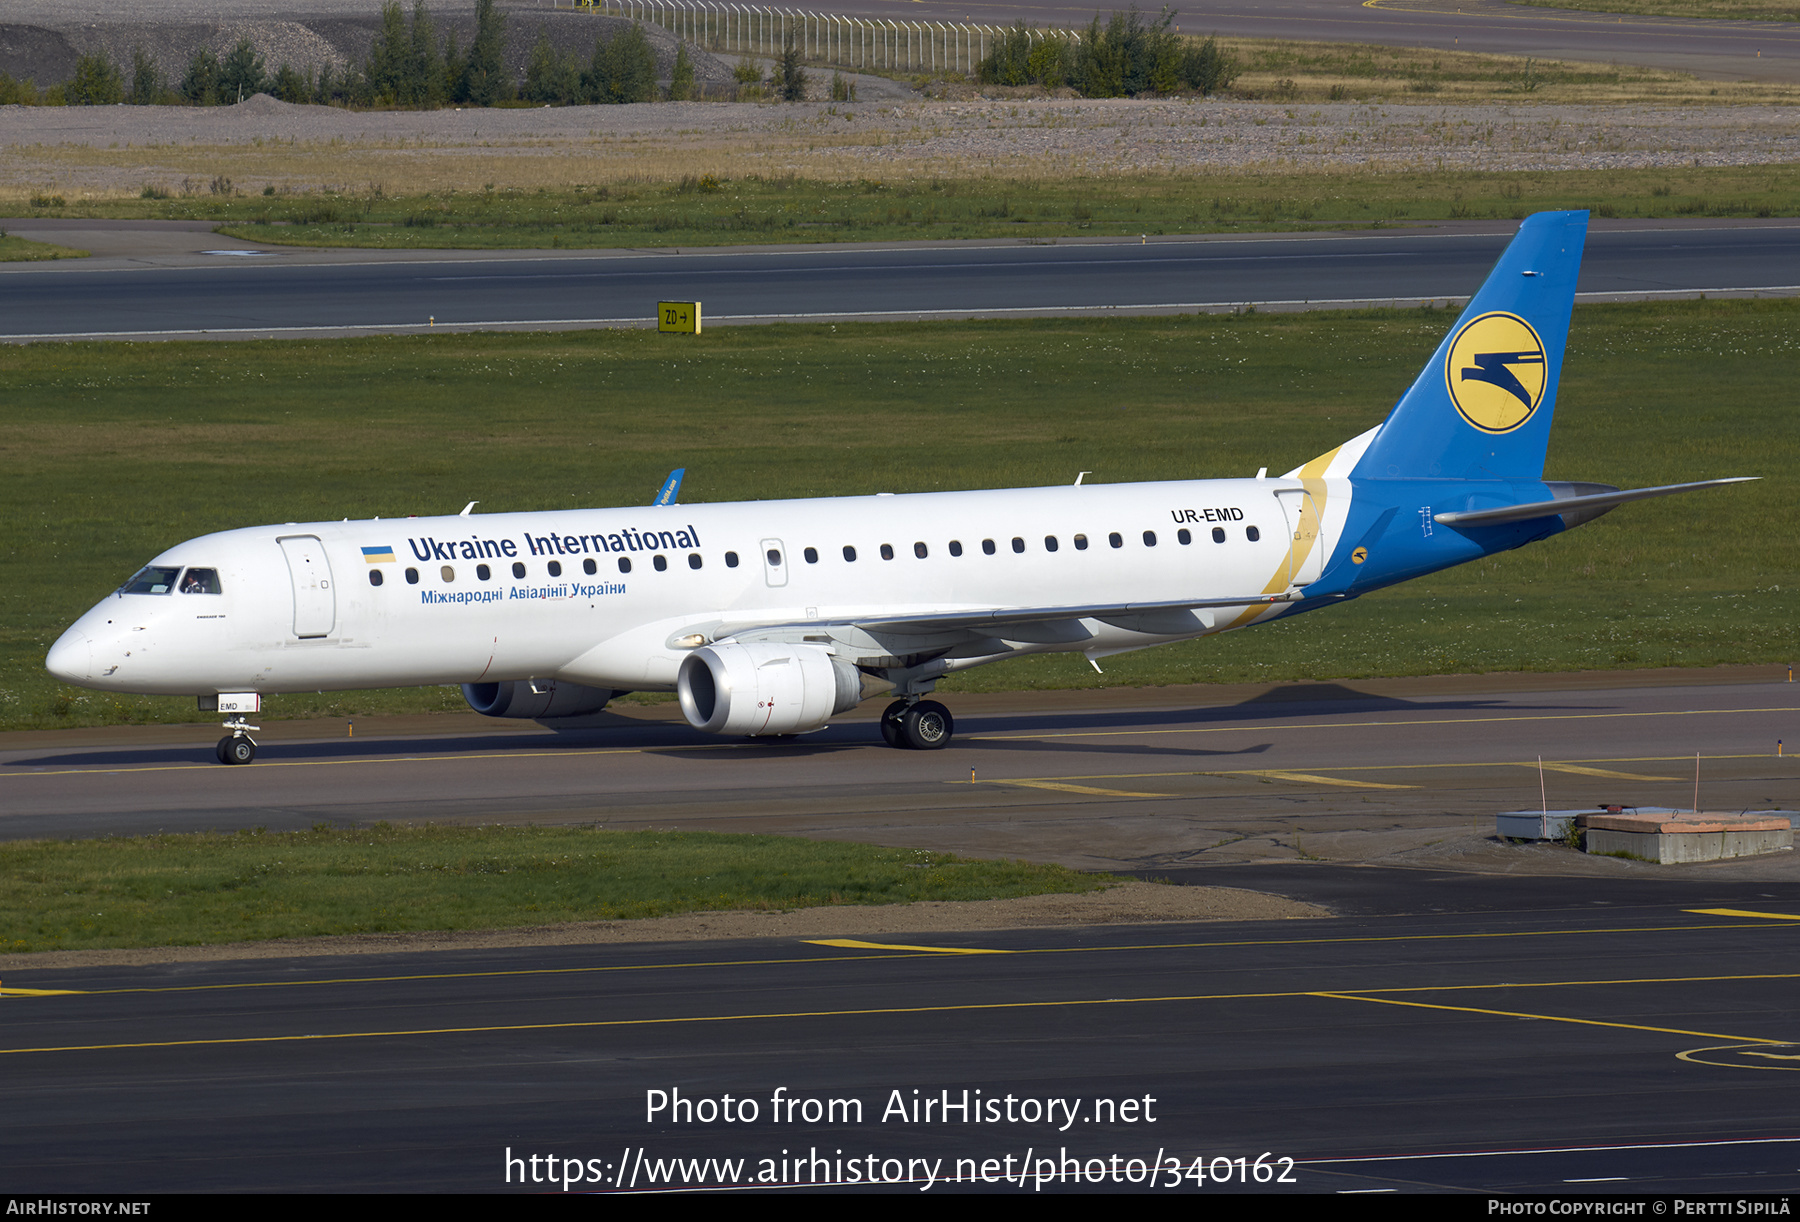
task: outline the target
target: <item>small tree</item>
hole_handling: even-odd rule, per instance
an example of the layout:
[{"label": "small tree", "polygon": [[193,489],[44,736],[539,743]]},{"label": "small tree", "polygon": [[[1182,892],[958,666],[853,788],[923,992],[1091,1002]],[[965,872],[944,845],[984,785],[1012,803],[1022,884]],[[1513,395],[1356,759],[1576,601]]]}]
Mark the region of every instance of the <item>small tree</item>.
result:
[{"label": "small tree", "polygon": [[595,50],[589,69],[581,76],[581,95],[591,103],[620,104],[653,101],[656,95],[656,62],[654,53],[640,26],[634,23],[631,27],[620,30],[609,43],[596,39]]},{"label": "small tree", "polygon": [[446,96],[444,64],[439,51],[433,23],[422,0],[415,0],[409,34],[410,45],[406,72],[406,100],[411,104],[421,106],[439,106]]},{"label": "small tree", "polygon": [[528,59],[524,80],[520,93],[523,99],[534,103],[547,104],[560,100],[556,90],[557,81],[558,57],[548,38],[547,29],[540,27],[540,34]]},{"label": "small tree", "polygon": [[122,78],[117,65],[101,52],[81,56],[78,60],[74,76],[65,87],[65,99],[68,105],[112,105],[123,101],[124,93]]},{"label": "small tree", "polygon": [[777,61],[771,81],[772,86],[784,101],[793,102],[806,101],[808,82],[804,71],[801,66],[801,52],[791,28],[786,35],[782,52]]},{"label": "small tree", "polygon": [[217,56],[207,48],[200,48],[192,57],[179,87],[179,92],[183,100],[191,105],[206,106],[217,105],[219,100],[218,90],[220,66]]},{"label": "small tree", "polygon": [[389,0],[381,7],[381,29],[372,43],[365,73],[371,87],[379,97],[391,103],[400,100],[406,81],[411,48],[403,10],[398,0]]},{"label": "small tree", "polygon": [[692,61],[686,50],[685,42],[680,41],[672,71],[668,94],[670,100],[683,101],[692,99],[695,91],[695,73]]},{"label": "small tree", "polygon": [[505,18],[498,10],[494,0],[476,0],[476,34],[468,55],[467,65],[458,99],[485,106],[509,99],[513,94],[512,82],[506,75],[503,58],[505,38]]},{"label": "small tree", "polygon": [[133,50],[132,77],[130,91],[126,101],[134,105],[155,105],[161,98],[163,91],[162,77],[157,64],[140,46]]},{"label": "small tree", "polygon": [[248,39],[241,39],[220,65],[217,90],[221,103],[233,104],[268,88],[268,79],[263,60]]},{"label": "small tree", "polygon": [[284,102],[295,104],[303,104],[311,100],[313,87],[306,77],[284,61],[275,76],[271,89],[275,97]]}]

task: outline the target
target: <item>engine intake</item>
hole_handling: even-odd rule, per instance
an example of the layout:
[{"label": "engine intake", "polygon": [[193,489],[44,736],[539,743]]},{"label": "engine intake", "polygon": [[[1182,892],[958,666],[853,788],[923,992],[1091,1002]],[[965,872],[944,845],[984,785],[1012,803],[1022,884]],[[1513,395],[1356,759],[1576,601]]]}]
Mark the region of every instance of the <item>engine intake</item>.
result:
[{"label": "engine intake", "polygon": [[822,728],[833,715],[847,711],[862,701],[861,676],[854,666],[820,646],[753,642],[716,644],[696,650],[683,660],[677,677],[677,693],[684,714],[692,726],[711,733],[756,736],[800,733]]},{"label": "engine intake", "polygon": [[578,716],[600,712],[617,692],[610,689],[597,689],[577,684],[547,679],[524,680],[461,685],[467,703],[476,712],[497,718],[544,719]]}]

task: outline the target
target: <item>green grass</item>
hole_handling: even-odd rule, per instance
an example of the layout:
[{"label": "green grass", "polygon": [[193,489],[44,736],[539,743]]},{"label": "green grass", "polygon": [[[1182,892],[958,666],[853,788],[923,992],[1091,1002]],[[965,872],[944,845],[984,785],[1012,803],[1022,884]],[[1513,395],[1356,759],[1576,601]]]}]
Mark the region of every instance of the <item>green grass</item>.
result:
[{"label": "green grass", "polygon": [[408,931],[488,929],[576,921],[630,919],[712,910],[787,910],[820,906],[986,899],[1101,890],[1120,880],[1032,863],[970,860],[924,851],[782,837],[565,828],[396,827],[383,823],[370,828],[168,835],[119,839],[0,843],[0,952],[159,946]]},{"label": "green grass", "polygon": [[1771,3],[1766,0],[1518,0],[1532,6],[1615,13],[1642,16],[1769,21],[1800,21],[1800,3]]},{"label": "green grass", "polygon": [[[1366,171],[1149,175],[1103,179],[963,178],[827,181],[795,177],[691,178],[675,183],[637,183],[568,191],[468,191],[400,198],[377,193],[238,197],[198,195],[162,200],[88,200],[32,213],[41,216],[149,217],[215,220],[228,235],[263,243],[388,248],[578,248],[977,238],[1055,239],[1059,237],[1376,227],[1423,220],[1519,218],[1542,209],[1591,208],[1601,217],[1760,217],[1800,215],[1800,165],[1503,173]],[[1451,135],[1473,144],[1504,142],[1504,130],[1465,125]],[[1570,139],[1604,139],[1571,130]]]},{"label": "green grass", "polygon": [[33,241],[6,234],[0,230],[0,261],[39,261],[86,257],[89,252],[48,243]]},{"label": "green grass", "polygon": [[[671,467],[686,466],[685,501],[713,501],[1062,484],[1088,469],[1090,482],[1215,478],[1286,470],[1379,422],[1454,320],[1443,310],[1128,319],[720,328],[696,337],[613,331],[217,344],[33,345],[0,350],[0,454],[8,471],[0,492],[0,727],[200,720],[190,699],[119,696],[61,687],[41,669],[45,650],[67,624],[160,550],[193,535],[270,522],[453,513],[475,498],[482,512],[646,503]],[[1106,659],[1103,679],[1080,656],[1022,660],[959,675],[945,691],[1775,662],[1800,656],[1800,542],[1791,524],[1800,435],[1791,418],[1800,300],[1577,307],[1546,475],[1638,487],[1729,475],[1766,475],[1762,483],[1623,507],[1580,531],[1300,618],[1208,640]],[[463,707],[455,689],[272,697],[265,716],[347,716]]]}]

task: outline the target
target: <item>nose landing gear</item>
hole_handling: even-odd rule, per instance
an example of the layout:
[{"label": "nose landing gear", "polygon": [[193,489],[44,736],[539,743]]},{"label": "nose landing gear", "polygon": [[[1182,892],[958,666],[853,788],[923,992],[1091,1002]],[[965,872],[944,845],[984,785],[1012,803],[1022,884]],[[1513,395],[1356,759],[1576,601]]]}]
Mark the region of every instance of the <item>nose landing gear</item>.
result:
[{"label": "nose landing gear", "polygon": [[261,729],[238,718],[224,723],[224,728],[232,732],[219,740],[216,749],[217,756],[221,763],[231,765],[240,765],[253,762],[258,748],[247,732]]}]

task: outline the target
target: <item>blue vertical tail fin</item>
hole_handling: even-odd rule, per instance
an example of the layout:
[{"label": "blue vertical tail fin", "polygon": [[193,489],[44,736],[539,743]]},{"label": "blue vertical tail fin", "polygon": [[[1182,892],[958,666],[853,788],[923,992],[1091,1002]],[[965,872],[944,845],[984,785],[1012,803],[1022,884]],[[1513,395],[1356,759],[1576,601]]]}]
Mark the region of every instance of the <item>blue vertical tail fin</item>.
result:
[{"label": "blue vertical tail fin", "polygon": [[1539,213],[1526,219],[1489,276],[1425,368],[1382,425],[1351,472],[1352,478],[1442,478],[1484,480],[1541,480],[1588,219],[1586,211]]}]

